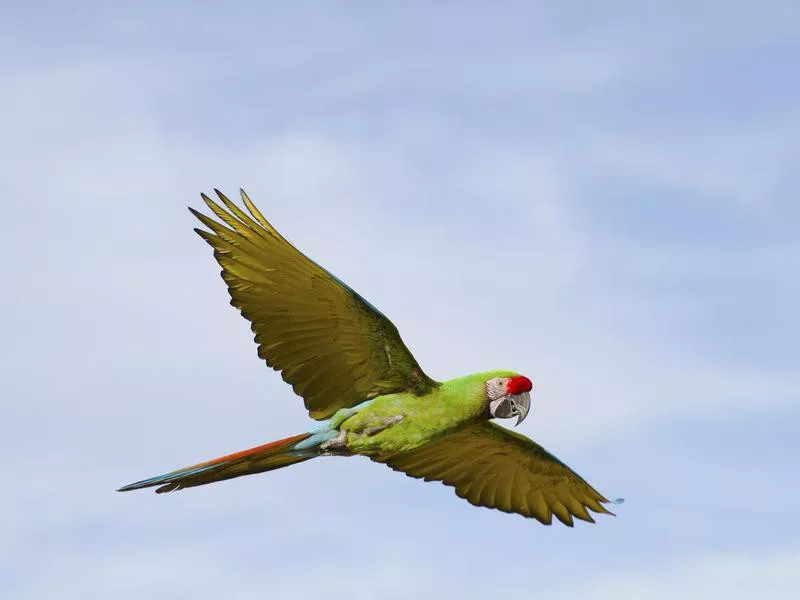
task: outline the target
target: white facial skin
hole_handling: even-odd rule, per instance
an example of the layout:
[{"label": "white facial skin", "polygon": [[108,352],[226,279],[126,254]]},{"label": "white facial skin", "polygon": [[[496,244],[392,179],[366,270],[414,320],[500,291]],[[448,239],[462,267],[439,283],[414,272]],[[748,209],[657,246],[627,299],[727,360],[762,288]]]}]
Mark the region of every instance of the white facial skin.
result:
[{"label": "white facial skin", "polygon": [[517,425],[522,422],[527,415],[530,408],[530,392],[525,392],[514,395],[508,394],[508,386],[509,378],[505,377],[496,377],[486,381],[486,392],[489,405],[489,411],[492,418],[508,418],[517,417]]},{"label": "white facial skin", "polygon": [[499,399],[506,395],[509,378],[505,377],[496,377],[488,380],[486,383],[487,396],[490,401]]}]

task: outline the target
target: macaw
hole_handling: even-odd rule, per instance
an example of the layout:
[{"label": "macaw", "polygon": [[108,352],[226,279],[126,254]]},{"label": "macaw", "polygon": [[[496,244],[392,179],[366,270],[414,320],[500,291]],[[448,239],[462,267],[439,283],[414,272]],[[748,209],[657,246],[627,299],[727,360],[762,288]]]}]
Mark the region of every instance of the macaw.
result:
[{"label": "macaw", "polygon": [[157,486],[156,492],[162,493],[281,468],[322,456],[364,456],[410,476],[454,487],[457,495],[476,505],[534,518],[549,526],[553,516],[570,527],[574,518],[594,522],[590,512],[613,514],[603,504],[610,502],[559,459],[528,438],[489,421],[494,418],[524,420],[530,410],[532,383],[528,377],[509,370],[487,371],[439,383],[424,373],[389,319],[344,282],[296,249],[265,219],[243,190],[240,195],[249,214],[216,189],[221,205],[202,193],[202,198],[219,222],[191,208],[189,209],[208,230],[194,229],[211,246],[234,305],[251,324],[259,354],[302,398],[311,418],[319,422],[304,433],[123,486],[119,492]]}]

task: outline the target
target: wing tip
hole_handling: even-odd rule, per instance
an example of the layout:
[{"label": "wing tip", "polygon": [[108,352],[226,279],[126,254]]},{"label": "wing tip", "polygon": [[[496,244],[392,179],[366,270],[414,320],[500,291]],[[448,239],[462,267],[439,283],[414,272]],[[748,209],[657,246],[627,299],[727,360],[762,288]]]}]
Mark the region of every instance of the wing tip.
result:
[{"label": "wing tip", "polygon": [[[210,229],[214,230],[213,229],[212,225],[219,225],[216,223],[206,215],[197,210],[189,205],[188,209],[191,214],[196,218],[204,225]],[[193,229],[199,233],[203,230]]]},{"label": "wing tip", "polygon": [[205,204],[209,205],[209,206],[215,202],[205,193],[203,192],[200,193],[201,198]]},{"label": "wing tip", "polygon": [[197,227],[196,227],[192,229],[195,232],[206,241],[210,241],[210,238],[212,238],[215,236],[213,234]]},{"label": "wing tip", "polygon": [[[616,498],[612,500],[604,500],[604,503],[616,506],[622,505],[625,501],[624,498]],[[603,505],[603,512],[613,517],[617,517],[616,513],[609,510]]]}]

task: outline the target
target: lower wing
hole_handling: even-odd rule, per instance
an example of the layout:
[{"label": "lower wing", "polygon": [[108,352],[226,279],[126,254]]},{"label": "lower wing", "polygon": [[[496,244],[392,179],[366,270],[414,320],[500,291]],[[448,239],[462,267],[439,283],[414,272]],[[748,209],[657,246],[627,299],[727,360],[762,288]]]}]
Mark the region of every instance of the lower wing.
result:
[{"label": "lower wing", "polygon": [[554,514],[564,525],[573,526],[573,517],[586,521],[594,522],[589,512],[612,514],[602,504],[610,502],[566,465],[529,438],[489,422],[484,422],[461,429],[423,447],[379,460],[396,470],[426,481],[440,481],[446,485],[454,487],[457,495],[473,504],[535,518],[544,524],[550,525]]}]

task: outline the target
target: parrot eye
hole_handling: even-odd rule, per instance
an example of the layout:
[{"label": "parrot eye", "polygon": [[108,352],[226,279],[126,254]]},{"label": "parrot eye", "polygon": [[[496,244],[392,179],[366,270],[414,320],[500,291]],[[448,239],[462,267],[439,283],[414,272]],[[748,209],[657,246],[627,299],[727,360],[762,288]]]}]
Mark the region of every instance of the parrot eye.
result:
[{"label": "parrot eye", "polygon": [[488,397],[492,400],[500,398],[506,395],[507,387],[507,378],[500,377],[496,377],[486,381],[486,392]]}]

